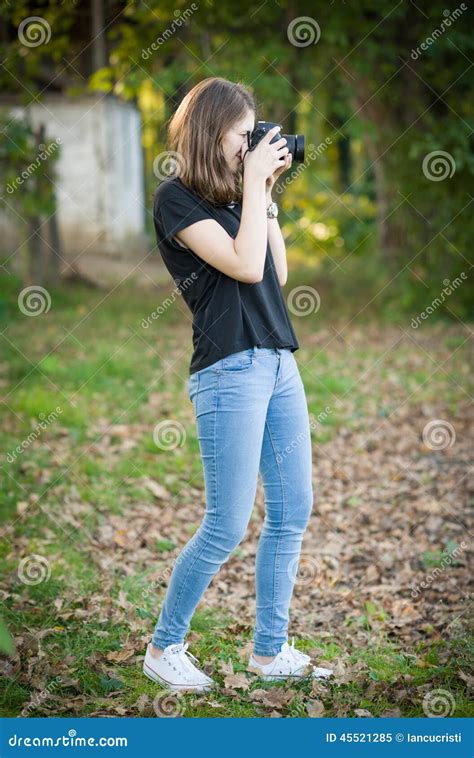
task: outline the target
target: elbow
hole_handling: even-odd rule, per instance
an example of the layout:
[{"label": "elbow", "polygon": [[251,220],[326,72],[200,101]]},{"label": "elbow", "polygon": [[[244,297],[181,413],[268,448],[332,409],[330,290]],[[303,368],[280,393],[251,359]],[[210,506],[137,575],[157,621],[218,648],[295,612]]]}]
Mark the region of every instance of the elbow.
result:
[{"label": "elbow", "polygon": [[285,286],[288,277],[286,276],[283,278],[279,277],[279,283],[281,287]]},{"label": "elbow", "polygon": [[257,283],[262,281],[263,277],[263,271],[257,271],[253,270],[251,271],[246,271],[242,273],[240,278],[242,282],[253,284]]},{"label": "elbow", "polygon": [[261,282],[263,278],[263,272],[252,272],[249,276],[247,280],[248,282],[253,284]]}]

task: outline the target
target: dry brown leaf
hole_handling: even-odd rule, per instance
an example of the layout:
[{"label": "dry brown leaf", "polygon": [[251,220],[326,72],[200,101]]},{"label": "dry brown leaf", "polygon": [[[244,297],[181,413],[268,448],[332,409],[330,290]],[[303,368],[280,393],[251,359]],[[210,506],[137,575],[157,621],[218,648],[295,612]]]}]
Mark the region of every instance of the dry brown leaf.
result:
[{"label": "dry brown leaf", "polygon": [[124,648],[119,651],[110,651],[105,655],[106,659],[115,662],[119,663],[129,659],[135,655],[135,649],[130,649]]},{"label": "dry brown leaf", "polygon": [[373,714],[368,710],[359,708],[354,710],[354,714],[359,717],[373,717]]},{"label": "dry brown leaf", "polygon": [[325,710],[324,705],[320,700],[309,700],[306,705],[306,709],[309,717],[314,718],[321,718]]},{"label": "dry brown leaf", "polygon": [[243,672],[239,672],[236,674],[230,674],[225,677],[224,682],[224,686],[231,689],[234,688],[248,690],[249,686],[249,682]]},{"label": "dry brown leaf", "polygon": [[296,694],[295,690],[287,689],[277,686],[267,690],[263,689],[257,689],[248,694],[251,700],[262,703],[262,705],[274,707],[281,707],[285,706],[293,699]]}]

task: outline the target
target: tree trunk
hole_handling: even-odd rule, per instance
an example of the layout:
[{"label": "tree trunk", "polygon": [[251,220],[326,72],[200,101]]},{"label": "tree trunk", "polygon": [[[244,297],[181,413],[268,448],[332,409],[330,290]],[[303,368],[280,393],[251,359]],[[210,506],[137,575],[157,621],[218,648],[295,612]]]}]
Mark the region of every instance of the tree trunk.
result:
[{"label": "tree trunk", "polygon": [[41,220],[37,215],[28,221],[28,250],[29,254],[28,271],[27,275],[28,279],[28,284],[43,285],[44,281],[44,250],[45,248],[44,241],[41,235]]},{"label": "tree trunk", "polygon": [[49,284],[58,284],[60,277],[60,262],[63,257],[63,253],[56,211],[48,219],[49,240],[50,248],[48,260],[47,275],[46,279]]}]

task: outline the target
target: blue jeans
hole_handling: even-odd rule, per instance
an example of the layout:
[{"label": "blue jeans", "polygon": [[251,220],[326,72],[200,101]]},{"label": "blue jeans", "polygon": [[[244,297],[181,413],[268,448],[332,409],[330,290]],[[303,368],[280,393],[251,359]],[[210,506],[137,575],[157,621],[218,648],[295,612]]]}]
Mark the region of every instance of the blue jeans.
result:
[{"label": "blue jeans", "polygon": [[153,645],[163,649],[170,644],[183,641],[194,611],[207,587],[222,565],[245,536],[255,500],[259,471],[263,482],[265,502],[265,518],[259,541],[255,566],[256,620],[254,631],[254,652],[258,655],[274,657],[288,638],[289,608],[298,567],[302,540],[313,507],[311,438],[308,412],[303,384],[294,355],[288,348],[259,348],[255,346],[232,354],[189,376],[188,395],[194,407],[204,474],[206,508],[201,524],[175,561],[167,591],[152,638]]}]

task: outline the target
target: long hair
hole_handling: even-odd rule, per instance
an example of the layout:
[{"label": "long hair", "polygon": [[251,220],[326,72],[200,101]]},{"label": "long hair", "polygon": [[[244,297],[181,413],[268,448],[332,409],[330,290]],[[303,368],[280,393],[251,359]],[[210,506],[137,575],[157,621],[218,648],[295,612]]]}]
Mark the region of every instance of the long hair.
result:
[{"label": "long hair", "polygon": [[242,202],[242,175],[240,170],[235,172],[230,169],[225,159],[222,147],[223,134],[240,119],[244,118],[247,110],[257,111],[253,93],[241,83],[234,83],[220,77],[209,77],[197,84],[185,96],[169,122],[168,131],[168,145],[170,150],[176,153],[176,172],[183,184],[214,205],[228,204],[232,202]]}]

